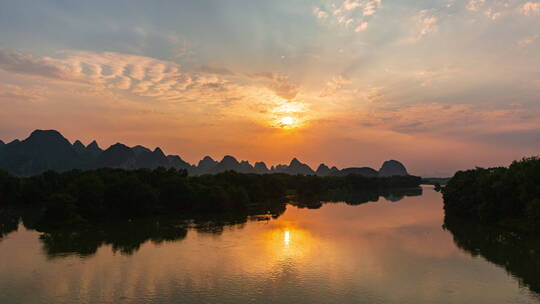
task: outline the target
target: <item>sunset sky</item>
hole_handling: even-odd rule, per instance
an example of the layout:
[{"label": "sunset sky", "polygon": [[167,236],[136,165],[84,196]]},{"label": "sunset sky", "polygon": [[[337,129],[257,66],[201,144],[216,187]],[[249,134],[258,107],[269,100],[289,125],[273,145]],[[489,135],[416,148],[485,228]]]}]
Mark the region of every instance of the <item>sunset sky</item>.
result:
[{"label": "sunset sky", "polygon": [[87,144],[95,138],[103,149],[116,142],[162,148],[167,154],[177,154],[193,164],[207,154],[218,160],[228,154],[253,162],[263,160],[269,165],[288,163],[293,156],[315,167],[322,162],[340,167],[369,166],[378,169],[385,159],[401,160],[412,174],[442,176],[470,167],[505,165],[514,159],[540,154],[540,1],[514,0],[338,0],[331,1],[285,0],[99,1],[36,1],[0,1],[0,139],[7,142],[17,138],[24,139],[33,129],[56,129],[71,141],[78,139]]}]

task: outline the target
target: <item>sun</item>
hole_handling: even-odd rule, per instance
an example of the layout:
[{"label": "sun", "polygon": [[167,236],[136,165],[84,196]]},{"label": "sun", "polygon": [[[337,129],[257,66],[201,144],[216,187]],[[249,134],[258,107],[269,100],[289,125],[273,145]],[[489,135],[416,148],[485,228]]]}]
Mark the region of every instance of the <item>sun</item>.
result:
[{"label": "sun", "polygon": [[299,122],[295,117],[291,116],[284,116],[282,117],[277,119],[276,122],[276,127],[283,129],[293,129],[298,127],[299,126]]},{"label": "sun", "polygon": [[290,131],[298,129],[303,127],[305,122],[304,121],[301,117],[299,117],[291,115],[288,115],[284,116],[279,116],[275,117],[272,121],[272,126],[276,128],[281,129],[285,131]]},{"label": "sun", "polygon": [[284,127],[290,127],[294,125],[295,119],[293,117],[289,116],[284,116],[286,117],[283,117],[279,120],[280,124]]},{"label": "sun", "polygon": [[307,124],[308,110],[306,104],[299,102],[285,102],[281,104],[278,104],[274,107],[268,110],[267,121],[270,126],[274,128],[289,132],[295,130],[304,128]]}]

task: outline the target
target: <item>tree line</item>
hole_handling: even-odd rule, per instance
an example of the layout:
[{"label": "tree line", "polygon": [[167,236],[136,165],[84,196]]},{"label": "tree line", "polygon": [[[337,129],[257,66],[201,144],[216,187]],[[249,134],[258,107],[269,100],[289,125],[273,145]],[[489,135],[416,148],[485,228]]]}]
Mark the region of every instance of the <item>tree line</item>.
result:
[{"label": "tree line", "polygon": [[313,201],[330,197],[332,193],[356,193],[364,191],[381,191],[392,188],[415,187],[419,185],[421,178],[413,176],[400,176],[380,178],[371,178],[358,175],[352,175],[340,177],[327,177],[279,174],[245,174],[229,171],[213,175],[189,176],[185,170],[158,168],[153,170],[149,169],[129,170],[105,168],[90,171],[74,170],[63,172],[48,171],[36,176],[26,177],[17,177],[0,170],[0,209],[12,206],[32,208],[43,225],[69,226],[110,219],[123,219],[140,218],[163,215],[178,216],[200,214],[280,214],[289,200],[296,199],[306,201]]},{"label": "tree line", "polygon": [[466,218],[475,220],[485,224],[493,224],[520,231],[540,233],[540,158],[532,157],[513,162],[509,167],[483,168],[457,172],[450,180],[443,190],[444,206],[446,216],[452,218]]}]

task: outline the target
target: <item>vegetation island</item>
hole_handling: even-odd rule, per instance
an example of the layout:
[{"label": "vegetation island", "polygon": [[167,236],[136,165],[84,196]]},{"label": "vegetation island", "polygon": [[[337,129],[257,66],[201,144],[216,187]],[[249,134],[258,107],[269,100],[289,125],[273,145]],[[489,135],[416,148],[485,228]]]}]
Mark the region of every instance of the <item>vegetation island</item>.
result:
[{"label": "vegetation island", "polygon": [[483,168],[457,172],[448,182],[443,190],[444,208],[447,220],[454,222],[461,220],[472,220],[484,224],[500,226],[511,230],[536,234],[540,233],[540,158],[532,157],[513,162],[509,167]]}]

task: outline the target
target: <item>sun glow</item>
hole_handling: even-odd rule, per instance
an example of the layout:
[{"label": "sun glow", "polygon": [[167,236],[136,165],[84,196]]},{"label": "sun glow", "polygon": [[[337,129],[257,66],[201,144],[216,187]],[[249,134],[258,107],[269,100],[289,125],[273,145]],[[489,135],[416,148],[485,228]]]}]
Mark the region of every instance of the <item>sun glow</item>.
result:
[{"label": "sun glow", "polygon": [[281,101],[273,108],[268,112],[268,116],[271,126],[277,128],[281,129],[286,130],[298,129],[304,127],[306,122],[306,116],[308,112],[307,105],[301,102],[289,102]]},{"label": "sun glow", "polygon": [[295,121],[296,120],[292,117],[290,116],[284,116],[286,117],[282,117],[279,121],[283,128],[284,127],[292,127],[294,125]]}]

